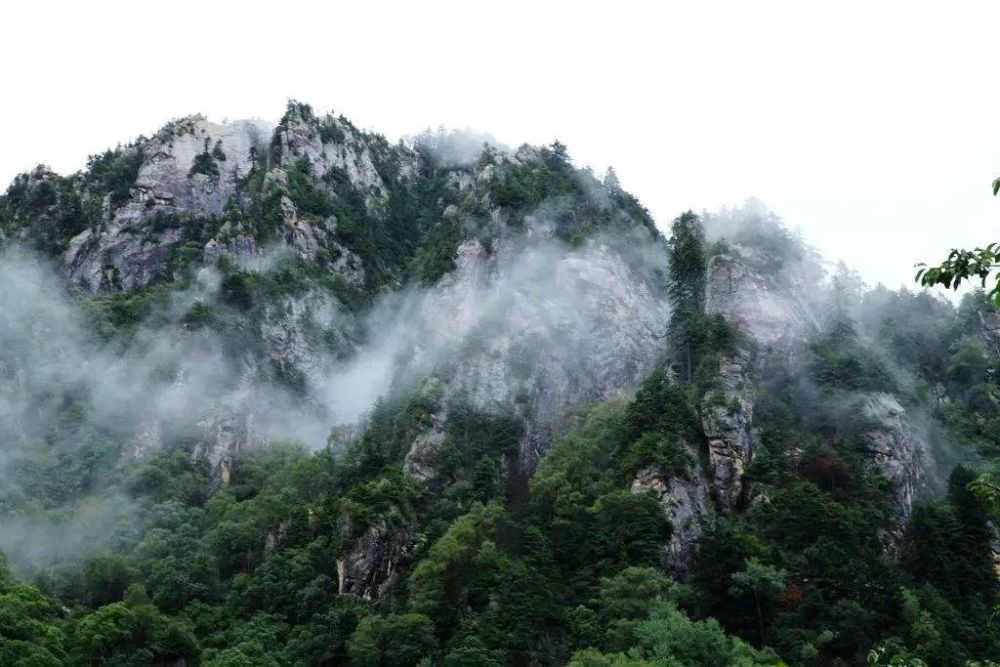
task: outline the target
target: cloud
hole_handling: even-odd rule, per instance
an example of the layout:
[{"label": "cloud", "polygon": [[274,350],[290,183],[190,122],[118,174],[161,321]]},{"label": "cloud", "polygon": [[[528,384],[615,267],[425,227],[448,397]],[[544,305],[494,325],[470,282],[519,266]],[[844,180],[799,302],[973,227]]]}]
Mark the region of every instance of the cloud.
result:
[{"label": "cloud", "polygon": [[[111,542],[99,533],[104,511],[110,524],[135,509],[127,499],[109,493],[123,478],[122,464],[177,447],[203,455],[217,465],[235,439],[255,444],[291,439],[314,449],[325,445],[333,427],[362,421],[380,396],[406,390],[431,373],[444,378],[451,394],[489,410],[520,409],[523,416],[547,415],[640,381],[658,353],[658,338],[666,322],[666,306],[658,280],[665,262],[662,244],[648,237],[592,239],[574,248],[552,237],[553,224],[534,218],[529,235],[513,234],[489,244],[469,240],[460,247],[456,269],[433,287],[414,287],[382,296],[360,322],[341,310],[331,296],[318,290],[267,305],[261,321],[240,315],[240,327],[260,327],[247,341],[233,341],[209,329],[190,330],[177,324],[195,303],[217,301],[221,279],[214,267],[199,268],[188,288],[171,292],[127,338],[101,339],[90,322],[95,310],[106,306],[101,297],[78,300],[48,263],[14,248],[0,255],[0,436],[0,481],[7,490],[0,499],[0,511],[16,506],[17,512],[0,514],[0,549],[11,552],[13,562],[38,564],[99,551]],[[367,331],[364,342],[343,359],[315,343],[309,330]],[[304,394],[274,383],[267,364],[287,361],[303,371]],[[96,469],[46,481],[56,486],[39,487],[38,477],[69,469],[81,459]],[[246,269],[265,273],[281,262],[283,250],[275,250],[246,265]]]}]

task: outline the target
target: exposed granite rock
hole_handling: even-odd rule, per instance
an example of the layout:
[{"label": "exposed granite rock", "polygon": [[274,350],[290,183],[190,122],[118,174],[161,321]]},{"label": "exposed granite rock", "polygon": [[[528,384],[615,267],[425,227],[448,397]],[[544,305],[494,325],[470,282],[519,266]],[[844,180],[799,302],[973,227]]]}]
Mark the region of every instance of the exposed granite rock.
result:
[{"label": "exposed granite rock", "polygon": [[639,471],[631,484],[631,493],[637,494],[653,491],[672,527],[671,537],[663,548],[663,565],[676,576],[683,578],[689,577],[693,569],[696,543],[705,530],[711,526],[715,516],[710,495],[710,481],[703,475],[700,465],[692,465],[689,471],[689,479],[674,477],[665,479],[657,470],[650,468]]},{"label": "exposed granite rock", "polygon": [[[272,130],[272,125],[261,121],[240,121],[223,125],[209,122],[203,119],[194,119],[190,124],[172,131],[166,128],[143,147],[144,161],[135,184],[136,202],[146,208],[165,207],[174,212],[184,212],[201,215],[216,215],[222,212],[237,188],[239,181],[249,173],[252,167],[251,151],[267,143]],[[196,167],[196,158],[209,154],[216,173],[205,173]]]},{"label": "exposed granite rock", "polygon": [[394,583],[398,573],[407,560],[416,537],[411,526],[394,524],[386,520],[382,519],[366,531],[349,552],[337,559],[336,564],[338,575],[338,594],[349,595],[368,600],[381,598]]},{"label": "exposed granite rock", "polygon": [[701,418],[703,430],[708,442],[708,471],[714,494],[723,513],[730,514],[738,509],[744,490],[744,475],[753,457],[760,436],[753,420],[754,414],[755,390],[750,377],[751,362],[749,353],[744,351],[733,356],[725,357],[720,361],[719,378],[720,387],[704,398]]},{"label": "exposed granite rock", "polygon": [[[222,126],[199,118],[189,118],[167,127],[142,146],[143,161],[129,202],[125,204],[99,229],[88,229],[71,240],[64,258],[70,279],[95,291],[131,290],[144,285],[167,269],[172,247],[181,241],[183,235],[179,226],[182,222],[220,214],[236,191],[238,183],[251,169],[251,150],[267,140],[271,127],[263,122],[242,121]],[[216,173],[203,173],[194,168],[199,155],[208,155]],[[170,224],[158,232],[156,220],[171,220]]]},{"label": "exposed granite rock", "polygon": [[159,423],[151,422],[138,429],[134,435],[123,447],[121,461],[126,462],[145,461],[154,453],[160,450],[162,443]]},{"label": "exposed granite rock", "polygon": [[[707,268],[706,311],[718,313],[762,346],[780,354],[787,361],[799,353],[819,323],[811,304],[818,290],[817,267],[786,266],[779,277],[761,269],[768,261],[759,251],[729,244],[724,253],[711,258]],[[721,360],[719,372],[720,389],[706,396],[702,413],[702,426],[708,440],[707,473],[712,493],[722,513],[730,513],[739,507],[744,490],[743,476],[752,459],[759,437],[753,419],[755,392],[751,378],[751,356],[745,352]],[[928,490],[929,446],[913,427],[912,420],[894,395],[883,393],[857,394],[861,403],[862,417],[875,425],[864,436],[872,463],[889,482],[893,519],[885,534],[887,550],[895,552],[911,514],[913,501]]]},{"label": "exposed granite rock", "polygon": [[911,514],[914,500],[928,490],[929,447],[927,443],[911,426],[905,409],[893,395],[879,392],[864,395],[862,407],[864,416],[876,425],[864,435],[869,447],[869,456],[879,472],[890,481],[892,497],[891,501],[896,523],[889,531],[890,547],[897,546]]},{"label": "exposed granite rock", "polygon": [[241,450],[253,447],[263,446],[265,439],[254,427],[254,414],[241,405],[232,405],[217,406],[212,417],[200,424],[204,431],[204,435],[193,452],[194,458],[204,458],[209,464],[213,478],[223,485],[228,485],[230,481],[234,462]]},{"label": "exposed granite rock", "polygon": [[[304,158],[309,161],[311,175],[321,187],[335,170],[345,174],[349,182],[362,196],[370,211],[377,214],[387,201],[388,193],[385,183],[375,164],[376,155],[380,148],[370,137],[360,132],[349,122],[342,118],[327,117],[320,121],[302,113],[301,109],[290,109],[283,124],[275,132],[275,145],[280,155],[280,164],[287,167]],[[413,177],[420,169],[419,155],[407,151],[399,167],[398,178]]]},{"label": "exposed granite rock", "polygon": [[219,238],[209,240],[203,249],[203,260],[208,264],[215,264],[220,257],[224,256],[230,259],[240,266],[252,266],[263,259],[263,251],[252,237],[244,235],[229,236],[227,227],[223,225]]},{"label": "exposed granite rock", "polygon": [[443,408],[432,415],[432,423],[429,428],[415,437],[405,457],[403,468],[403,472],[425,483],[433,481],[437,476],[438,457],[446,439],[445,424],[447,420],[447,410]]},{"label": "exposed granite rock", "polygon": [[313,262],[319,261],[321,257],[328,262],[328,270],[343,277],[347,283],[356,287],[362,287],[365,282],[365,272],[362,260],[358,255],[334,240],[336,222],[332,216],[316,224],[301,220],[294,215],[286,217],[284,228],[284,242],[290,248],[302,259]]},{"label": "exposed granite rock", "polygon": [[816,317],[807,297],[811,290],[807,277],[799,276],[793,269],[783,273],[783,281],[779,282],[773,277],[755,269],[747,257],[752,251],[732,245],[728,252],[711,257],[708,265],[706,293],[706,312],[722,314],[731,323],[764,345],[772,345],[783,339],[798,339],[816,327]]},{"label": "exposed granite rock", "polygon": [[530,474],[558,431],[559,418],[571,407],[600,401],[624,388],[636,386],[654,365],[667,319],[666,302],[645,272],[662,256],[644,265],[628,262],[621,253],[595,239],[572,251],[541,232],[542,238],[527,245],[501,240],[488,249],[475,240],[465,242],[458,249],[457,267],[432,289],[411,300],[400,320],[406,329],[393,334],[402,344],[399,377],[417,380],[432,373],[445,380],[448,396],[460,396],[482,411],[512,413],[527,421],[518,460],[523,472]]}]

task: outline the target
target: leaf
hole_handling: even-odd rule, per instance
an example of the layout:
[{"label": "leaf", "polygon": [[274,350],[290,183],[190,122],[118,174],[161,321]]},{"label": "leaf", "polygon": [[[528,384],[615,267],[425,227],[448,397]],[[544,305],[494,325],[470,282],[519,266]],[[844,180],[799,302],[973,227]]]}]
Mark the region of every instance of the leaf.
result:
[{"label": "leaf", "polygon": [[1000,194],[1000,178],[998,178],[993,181],[993,193],[995,197],[999,192]]}]

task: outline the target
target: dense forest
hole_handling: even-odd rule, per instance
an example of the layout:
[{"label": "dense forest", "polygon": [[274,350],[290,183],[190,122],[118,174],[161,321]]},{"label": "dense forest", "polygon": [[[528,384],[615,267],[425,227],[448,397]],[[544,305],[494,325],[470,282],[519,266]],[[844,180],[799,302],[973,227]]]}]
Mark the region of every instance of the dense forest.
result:
[{"label": "dense forest", "polygon": [[[843,266],[828,271],[815,251],[758,205],[716,214],[681,214],[663,235],[611,171],[603,180],[573,165],[564,145],[509,150],[456,134],[430,133],[399,146],[294,102],[271,137],[202,139],[204,119],[176,121],[151,138],[93,157],[83,172],[63,177],[41,168],[17,178],[0,200],[0,306],[0,549],[0,665],[313,665],[427,666],[986,665],[999,658],[996,509],[982,490],[1000,457],[1000,320],[988,295],[972,290],[956,306],[930,293],[869,287]],[[482,400],[463,374],[495,357],[493,313],[442,354],[429,356],[435,321],[394,329],[379,319],[400,294],[419,294],[420,309],[463,282],[463,253],[474,247],[485,267],[529,255],[543,235],[542,265],[609,253],[630,266],[651,266],[630,289],[670,310],[662,331],[652,332],[625,380],[559,404],[535,372],[541,354],[568,364],[615,347],[612,339],[584,343],[560,323],[510,349],[503,376],[522,383],[501,400]],[[320,379],[405,328],[417,339],[400,353],[434,360],[399,373],[349,420],[324,403]],[[158,193],[142,176],[186,136],[197,148],[177,179],[202,197],[189,205]],[[240,392],[257,423],[279,424],[257,439],[222,418],[206,427],[194,417],[202,404]],[[767,336],[757,318],[773,293],[802,306],[801,327],[774,317]],[[86,254],[126,227],[131,240],[84,272]],[[334,314],[274,332],[304,304]],[[160,435],[136,445],[137,424],[152,413]],[[206,443],[206,430],[241,443],[219,456]],[[566,386],[594,382],[590,366],[571,365]],[[550,299],[585,304],[561,278]],[[730,306],[720,307],[722,276],[736,277]],[[361,392],[362,375],[346,375],[346,394]],[[615,304],[614,317],[637,321],[635,312]],[[128,253],[156,266],[137,273]],[[255,264],[235,250],[253,242]],[[516,281],[515,271],[498,270],[498,281]],[[331,147],[353,154],[339,164]]]}]

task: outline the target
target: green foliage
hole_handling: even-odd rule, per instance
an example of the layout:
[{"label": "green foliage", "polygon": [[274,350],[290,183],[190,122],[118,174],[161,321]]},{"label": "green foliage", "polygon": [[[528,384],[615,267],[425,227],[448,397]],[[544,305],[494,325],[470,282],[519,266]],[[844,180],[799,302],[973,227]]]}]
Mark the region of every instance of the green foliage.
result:
[{"label": "green foliage", "polygon": [[336,119],[326,115],[319,123],[319,134],[321,139],[324,144],[343,144],[346,138],[346,134]]},{"label": "green foliage", "polygon": [[734,592],[752,597],[755,604],[759,627],[759,640],[762,646],[765,642],[765,618],[770,612],[780,593],[784,591],[786,582],[786,574],[783,570],[761,563],[757,558],[749,558],[746,562],[745,568],[730,575]]},{"label": "green foliage", "polygon": [[[541,149],[537,160],[531,159],[516,163],[503,158],[499,164],[503,167],[498,178],[491,183],[490,196],[494,204],[501,207],[518,209],[533,205],[544,200],[562,195],[575,195],[581,192],[565,147],[556,141],[551,146]],[[484,159],[490,159],[491,155],[484,152]]]},{"label": "green foliage", "polygon": [[94,193],[105,192],[109,194],[112,207],[116,208],[127,202],[131,197],[131,189],[135,184],[143,159],[143,153],[140,147],[125,147],[91,156],[88,160],[86,178],[90,191]]},{"label": "green foliage", "polygon": [[659,238],[659,234],[651,217],[635,198],[623,191],[612,181],[606,186],[596,179],[589,169],[574,169],[564,144],[556,142],[549,146],[534,150],[523,148],[512,158],[491,147],[486,147],[480,158],[480,166],[493,165],[493,176],[488,183],[490,203],[506,212],[511,225],[523,225],[528,215],[536,215],[554,223],[556,236],[575,245],[597,232],[613,230],[622,232],[640,228],[652,238]]},{"label": "green foliage", "polygon": [[209,151],[209,145],[210,141],[206,137],[204,149],[201,153],[197,154],[188,173],[188,177],[200,174],[216,180],[220,174],[218,166],[219,154],[225,159],[224,153],[222,153],[221,144],[216,144],[216,150]]},{"label": "green foliage", "polygon": [[80,177],[60,177],[42,166],[38,166],[33,172],[18,175],[0,199],[0,228],[24,239],[30,246],[47,255],[57,255],[64,252],[73,237],[99,222],[100,218],[95,205],[81,196]]},{"label": "green foliage", "polygon": [[[1000,263],[1000,244],[991,243],[984,247],[977,247],[972,250],[952,249],[946,260],[937,266],[927,267],[922,264],[915,277],[915,281],[926,287],[941,286],[952,289],[956,289],[965,282],[977,279],[984,290],[991,275]],[[995,303],[1000,307],[1000,280],[987,292]]]},{"label": "green foliage", "polygon": [[[937,266],[928,267],[922,263],[915,277],[915,281],[925,286],[941,285],[947,288],[957,289],[962,283],[976,278],[980,280],[981,287],[985,289],[988,278],[1000,264],[1000,244],[991,243],[984,247],[978,247],[972,250],[952,249],[944,262]],[[1000,308],[1000,276],[996,276],[994,285],[987,294]],[[994,197],[1000,192],[1000,178],[993,180],[992,187]]]},{"label": "green foliage", "polygon": [[104,338],[108,339],[131,335],[141,323],[150,324],[156,321],[156,316],[164,311],[170,294],[159,284],[131,292],[95,295],[87,298],[83,303],[84,315],[90,325],[94,329]]},{"label": "green foliage", "polygon": [[816,338],[810,346],[812,357],[810,371],[812,376],[821,386],[838,389],[866,391],[894,391],[896,384],[890,372],[883,361],[876,353],[861,345],[853,322],[846,318],[840,318],[833,323],[829,330]]},{"label": "green foliage", "polygon": [[352,662],[360,667],[408,667],[414,665],[423,657],[430,655],[436,648],[433,625],[427,617],[419,614],[409,613],[392,615],[385,617],[367,617],[360,622],[350,642],[350,655]]},{"label": "green foliage", "polygon": [[699,362],[700,342],[699,330],[700,319],[703,313],[706,275],[706,262],[701,224],[697,216],[689,212],[674,220],[668,245],[670,253],[667,288],[672,309],[669,333],[672,355],[685,380],[691,381]]},{"label": "green foliage", "polygon": [[975,478],[971,471],[957,467],[949,481],[949,503],[918,506],[915,510],[904,557],[904,565],[915,581],[931,585],[952,604],[969,618],[984,623],[991,613],[995,598],[989,530],[987,526],[987,517],[978,499],[968,487]]},{"label": "green foliage", "polygon": [[224,161],[227,159],[225,153],[223,149],[221,140],[217,140],[214,145],[211,153],[213,158],[217,161]]},{"label": "green foliage", "polygon": [[409,273],[422,283],[428,285],[434,284],[445,274],[455,268],[455,259],[458,245],[462,238],[462,229],[456,220],[447,218],[431,228],[426,243],[417,248],[408,268]]},{"label": "green foliage", "polygon": [[503,555],[498,552],[496,542],[498,523],[503,517],[502,509],[496,504],[488,506],[476,505],[471,512],[453,522],[446,533],[435,542],[424,559],[415,568],[409,580],[410,604],[411,609],[430,618],[443,637],[449,638],[461,623],[462,615],[485,611],[506,567]]},{"label": "green foliage", "polygon": [[7,568],[6,559],[0,552],[0,664],[11,665],[60,665],[68,663],[68,641],[59,621],[57,607],[34,586],[15,582]]},{"label": "green foliage", "polygon": [[603,654],[593,649],[576,652],[569,664],[580,667],[650,665],[680,665],[694,667],[704,665],[775,665],[782,664],[773,655],[757,651],[738,639],[727,636],[715,620],[693,621],[684,614],[672,602],[661,602],[651,610],[647,619],[636,624],[635,632],[640,645],[626,654],[620,653]]},{"label": "green foliage", "polygon": [[[0,506],[8,517],[57,519],[72,502],[91,496],[131,511],[101,527],[111,537],[91,554],[35,572],[36,584],[21,583],[0,563],[0,664],[405,665],[781,665],[770,646],[794,665],[911,664],[960,665],[999,654],[994,615],[997,603],[987,511],[996,512],[996,479],[958,469],[945,499],[917,504],[908,527],[895,520],[889,481],[872,465],[862,400],[868,391],[895,391],[908,409],[927,411],[929,441],[952,437],[990,463],[1000,446],[997,348],[983,328],[994,312],[985,293],[972,293],[957,311],[925,294],[872,292],[860,306],[841,298],[824,326],[802,351],[758,350],[721,316],[704,313],[708,253],[738,254],[722,243],[707,251],[699,219],[689,212],[674,221],[664,291],[673,309],[665,359],[637,389],[544,425],[561,434],[531,476],[522,454],[538,433],[526,431],[524,402],[511,413],[479,410],[436,378],[384,397],[358,433],[336,432],[321,452],[279,442],[226,462],[226,481],[214,478],[193,434],[174,434],[161,450],[136,463],[119,463],[122,434],[95,426],[88,399],[71,389],[38,399],[59,405],[32,458],[5,448]],[[627,244],[632,235],[658,239],[648,214],[610,172],[603,182],[573,166],[564,147],[482,152],[483,178],[468,186],[463,168],[415,154],[292,101],[266,156],[261,150],[222,214],[195,219],[147,210],[146,242],[180,235],[162,275],[140,291],[82,297],[87,324],[116,350],[128,351],[150,329],[192,340],[212,330],[235,368],[247,357],[263,358],[262,323],[289,316],[309,294],[321,291],[357,315],[382,290],[410,281],[431,286],[454,268],[459,243],[477,237],[487,254],[518,227],[540,221],[570,245],[607,231],[601,242]],[[130,200],[143,153],[141,144],[93,157],[86,172],[64,179],[42,168],[17,178],[0,202],[1,227],[53,254]],[[663,509],[684,509],[684,492],[711,474],[704,411],[733,402],[719,370],[735,354],[753,368],[755,410],[748,434],[754,458],[743,478],[745,502],[704,529],[686,584],[670,580],[662,570],[674,530]],[[312,225],[320,246],[315,261],[290,256],[256,272],[219,258],[219,292],[180,301],[174,289],[190,287],[207,242],[252,237],[262,246],[288,233],[284,197],[292,201],[299,223]],[[806,247],[771,218],[750,216],[729,241],[754,250],[742,259],[780,285],[785,271],[810,257]],[[285,154],[294,124],[329,144],[364,144],[381,181],[361,191],[342,168],[319,174],[309,160]],[[365,331],[303,326],[307,343],[347,355]],[[281,360],[258,370],[306,398],[306,374]],[[360,256],[367,282],[359,289],[329,270],[345,250]],[[215,178],[226,151],[208,141],[191,171]],[[906,529],[897,562],[886,551],[887,536]],[[161,132],[164,140],[195,128],[190,118]],[[536,361],[523,340],[522,371],[530,376]],[[418,464],[433,469],[427,480],[407,473]],[[355,579],[368,565],[379,571],[362,581]],[[86,287],[121,288],[111,272],[106,285]],[[362,587],[378,599],[354,597]]]}]

